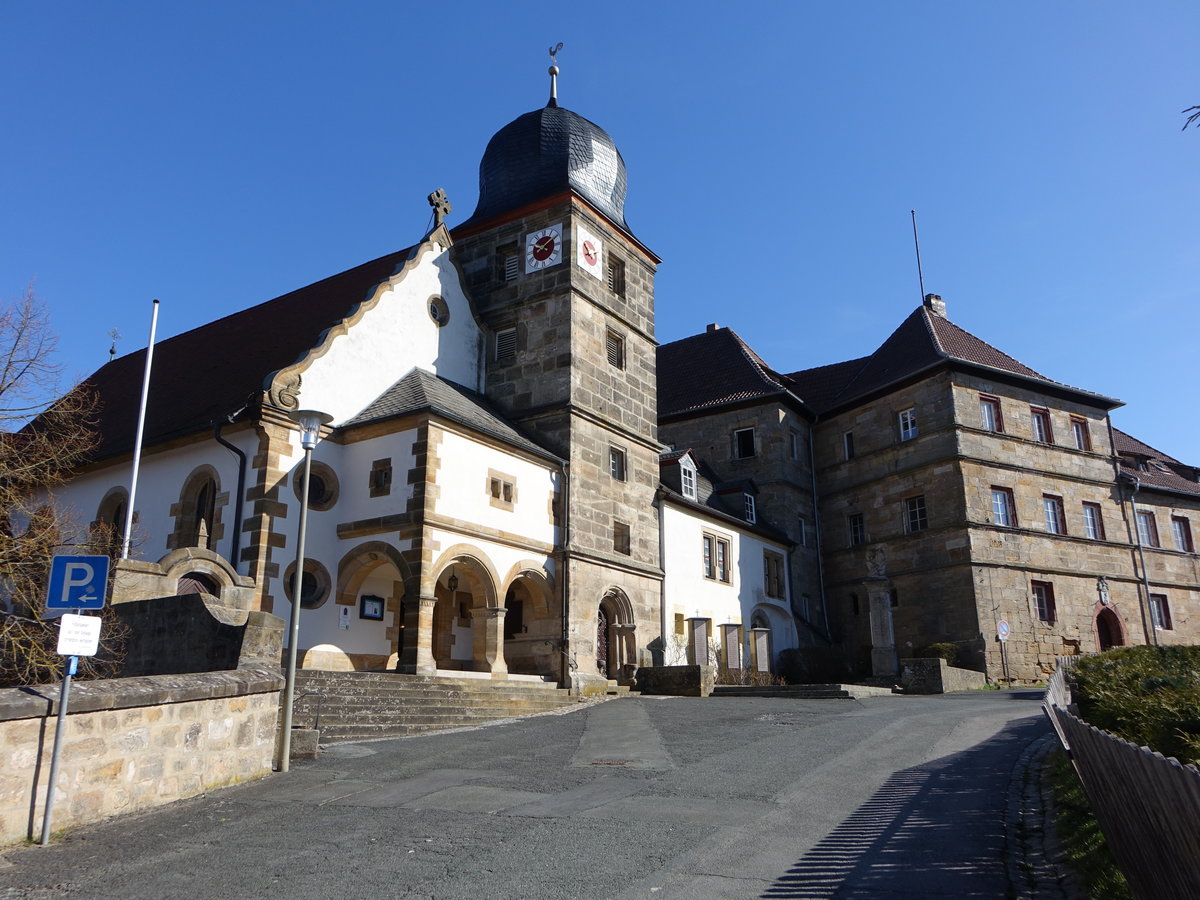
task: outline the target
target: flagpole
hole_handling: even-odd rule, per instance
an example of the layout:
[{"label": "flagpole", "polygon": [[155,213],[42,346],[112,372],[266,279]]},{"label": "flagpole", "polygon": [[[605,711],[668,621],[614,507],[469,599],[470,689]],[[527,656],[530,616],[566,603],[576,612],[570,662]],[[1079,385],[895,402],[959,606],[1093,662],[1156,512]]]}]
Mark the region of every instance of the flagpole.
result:
[{"label": "flagpole", "polygon": [[121,558],[128,558],[131,540],[135,502],[144,432],[144,424],[148,395],[159,308],[159,299],[154,299],[146,358],[141,398],[134,446],[130,487],[124,529]]}]

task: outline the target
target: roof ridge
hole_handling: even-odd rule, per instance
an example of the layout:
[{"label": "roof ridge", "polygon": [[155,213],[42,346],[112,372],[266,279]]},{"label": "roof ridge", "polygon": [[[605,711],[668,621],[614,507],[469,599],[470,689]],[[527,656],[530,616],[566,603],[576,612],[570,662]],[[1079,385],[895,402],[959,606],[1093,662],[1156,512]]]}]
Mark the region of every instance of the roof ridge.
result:
[{"label": "roof ridge", "polygon": [[725,328],[739,346],[744,356],[763,380],[781,390],[787,390],[786,385],[777,377],[778,373],[763,360],[732,328]]},{"label": "roof ridge", "polygon": [[[945,359],[951,358],[951,354],[945,348],[939,336],[932,320],[932,313],[923,305],[916,310],[921,313],[925,327],[933,343],[936,352]],[[948,318],[940,317],[949,324],[954,325]]]}]

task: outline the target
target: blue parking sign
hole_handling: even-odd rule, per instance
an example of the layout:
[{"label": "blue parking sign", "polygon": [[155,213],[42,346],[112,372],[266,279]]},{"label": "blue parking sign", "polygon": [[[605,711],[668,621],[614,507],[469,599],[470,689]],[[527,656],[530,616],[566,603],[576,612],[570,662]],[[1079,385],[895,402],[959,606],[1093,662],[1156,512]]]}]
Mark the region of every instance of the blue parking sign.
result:
[{"label": "blue parking sign", "polygon": [[47,610],[98,610],[104,608],[107,589],[107,581],[110,561],[108,556],[100,555],[74,556],[53,556],[47,596]]}]

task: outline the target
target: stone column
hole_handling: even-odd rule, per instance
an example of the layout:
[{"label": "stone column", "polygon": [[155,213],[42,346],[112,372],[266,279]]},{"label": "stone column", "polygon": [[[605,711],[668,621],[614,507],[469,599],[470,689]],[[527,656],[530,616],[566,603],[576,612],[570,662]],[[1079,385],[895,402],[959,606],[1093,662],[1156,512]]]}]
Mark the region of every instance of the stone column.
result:
[{"label": "stone column", "polygon": [[752,667],[755,671],[764,672],[769,672],[771,668],[770,637],[770,629],[765,627],[751,627],[750,632],[751,636],[750,643]]},{"label": "stone column", "polygon": [[489,672],[494,676],[506,675],[508,671],[503,652],[505,607],[476,607],[471,609],[473,638],[472,656],[475,670]]},{"label": "stone column", "polygon": [[[436,674],[437,669],[433,649],[433,631],[434,611],[437,601],[437,597],[421,597],[419,601],[418,618],[414,641],[415,649],[415,665],[413,670],[415,674],[431,675]],[[406,656],[408,651],[407,638],[406,636]]]}]

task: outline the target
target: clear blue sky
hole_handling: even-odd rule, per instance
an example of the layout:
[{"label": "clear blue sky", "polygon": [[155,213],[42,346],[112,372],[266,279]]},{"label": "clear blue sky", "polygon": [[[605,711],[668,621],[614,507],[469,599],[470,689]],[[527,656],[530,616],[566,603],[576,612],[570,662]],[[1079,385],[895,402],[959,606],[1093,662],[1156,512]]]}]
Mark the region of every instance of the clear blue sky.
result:
[{"label": "clear blue sky", "polygon": [[106,361],[110,328],[120,329],[122,354],[145,344],[151,299],[161,298],[160,336],[170,336],[417,241],[429,221],[426,193],[443,186],[455,205],[450,225],[469,217],[477,197],[477,164],[490,135],[515,117],[545,104],[549,45],[562,40],[560,102],[610,131],[629,166],[627,218],[635,233],[664,259],[657,282],[658,336],[663,343],[698,332],[711,321],[734,327],[771,364],[784,372],[863,355],[875,348],[919,302],[909,211],[918,210],[926,290],[944,295],[951,319],[1049,377],[1125,400],[1114,423],[1174,456],[1200,465],[1195,371],[1200,315],[1200,130],[1180,133],[1183,108],[1200,103],[1200,4],[1194,2],[687,2],[540,4],[353,2],[67,2],[8,0],[0,4],[0,92],[5,98],[5,137],[0,146],[0,296],[13,300],[31,280],[51,309],[69,370],[80,376]]}]

